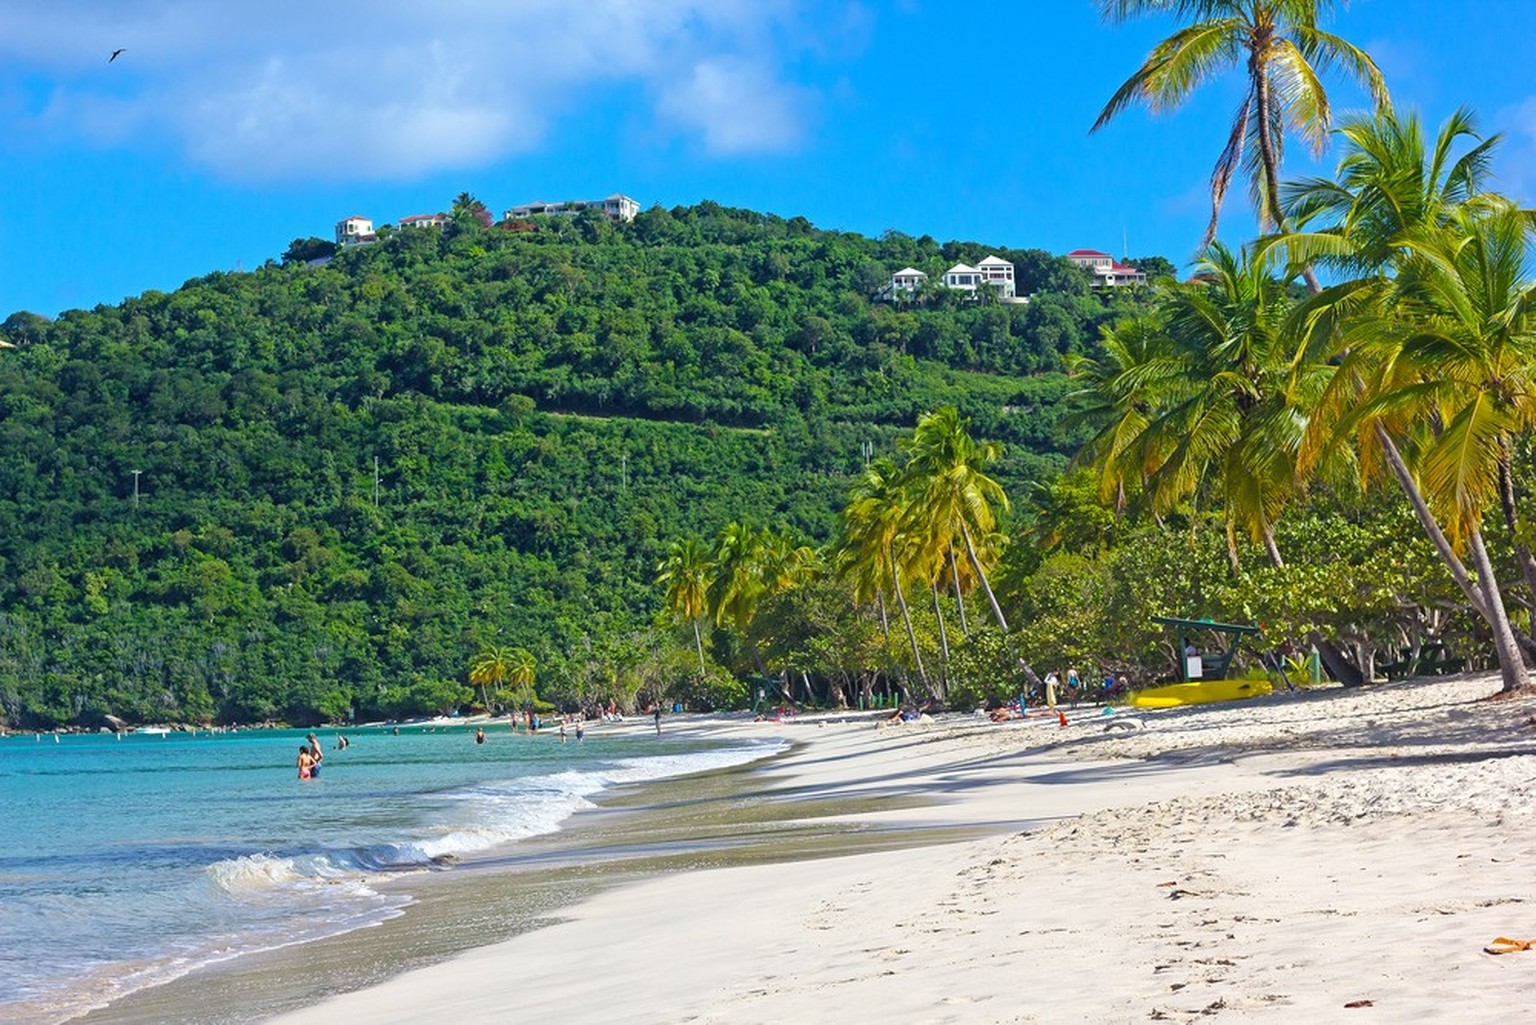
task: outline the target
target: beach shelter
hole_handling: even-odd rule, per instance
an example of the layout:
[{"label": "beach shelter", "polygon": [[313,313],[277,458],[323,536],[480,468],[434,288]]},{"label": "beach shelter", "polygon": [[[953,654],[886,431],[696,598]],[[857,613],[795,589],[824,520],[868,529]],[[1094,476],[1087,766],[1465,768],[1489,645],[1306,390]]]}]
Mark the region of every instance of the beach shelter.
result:
[{"label": "beach shelter", "polygon": [[[1217,622],[1207,618],[1198,619],[1158,616],[1153,616],[1151,621],[1176,628],[1181,682],[1225,679],[1244,635],[1258,635],[1260,628],[1256,625],[1230,624]],[[1224,650],[1208,651],[1203,652],[1190,643],[1190,632],[1203,630],[1213,632],[1221,637],[1226,646]]]}]

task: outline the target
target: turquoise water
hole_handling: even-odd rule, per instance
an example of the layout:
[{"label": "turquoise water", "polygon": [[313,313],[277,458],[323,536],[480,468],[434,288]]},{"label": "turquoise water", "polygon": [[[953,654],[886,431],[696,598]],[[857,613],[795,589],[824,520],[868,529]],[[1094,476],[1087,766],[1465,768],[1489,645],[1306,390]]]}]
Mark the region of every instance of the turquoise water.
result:
[{"label": "turquoise water", "polygon": [[0,1021],[54,1023],[139,988],[166,981],[202,965],[370,925],[400,913],[410,886],[378,889],[379,878],[436,867],[555,828],[606,787],[742,763],[769,752],[762,746],[729,747],[655,736],[606,737],[598,733],[562,745],[554,735],[517,736],[497,724],[477,746],[469,729],[347,729],[350,747],[338,751],[336,731],[316,731],[326,754],[320,779],[298,780],[294,764],[304,731],[142,735],[15,735],[0,739]]}]

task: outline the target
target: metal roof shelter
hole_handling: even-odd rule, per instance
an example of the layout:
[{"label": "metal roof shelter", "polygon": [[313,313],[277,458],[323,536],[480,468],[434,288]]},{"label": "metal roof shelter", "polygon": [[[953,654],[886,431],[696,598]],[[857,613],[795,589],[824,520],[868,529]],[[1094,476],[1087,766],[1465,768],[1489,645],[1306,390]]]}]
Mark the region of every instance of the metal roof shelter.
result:
[{"label": "metal roof shelter", "polygon": [[[1183,683],[1198,679],[1224,679],[1237,652],[1243,635],[1259,635],[1260,629],[1257,625],[1229,624],[1206,619],[1190,619],[1174,617],[1152,616],[1153,622],[1177,628],[1180,678]],[[1188,655],[1188,635],[1191,630],[1207,630],[1231,636],[1226,650],[1209,655]]]}]

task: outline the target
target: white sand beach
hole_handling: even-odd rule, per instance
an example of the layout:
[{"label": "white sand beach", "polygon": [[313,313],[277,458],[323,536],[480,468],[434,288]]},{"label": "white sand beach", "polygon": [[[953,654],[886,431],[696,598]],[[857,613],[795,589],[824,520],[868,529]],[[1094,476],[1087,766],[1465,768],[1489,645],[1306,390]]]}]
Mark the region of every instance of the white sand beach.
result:
[{"label": "white sand beach", "polygon": [[1049,720],[996,724],[966,718],[877,727],[871,723],[737,723],[709,728],[805,741],[774,767],[768,801],[843,794],[893,805],[866,818],[922,826],[970,825],[991,834],[980,839],[819,860],[673,873],[598,893],[548,926],[276,1020],[287,1023],[554,1020],[569,1022],[995,1022],[1286,1021],[1477,1022],[1524,1018],[1536,997],[1536,950],[1493,956],[1482,950],[1498,936],[1536,940],[1536,700],[1491,701],[1498,679],[1485,675],[1280,695],[1240,703],[1137,714],[1141,729],[1108,731],[1098,708],[1075,710],[1066,729]]}]

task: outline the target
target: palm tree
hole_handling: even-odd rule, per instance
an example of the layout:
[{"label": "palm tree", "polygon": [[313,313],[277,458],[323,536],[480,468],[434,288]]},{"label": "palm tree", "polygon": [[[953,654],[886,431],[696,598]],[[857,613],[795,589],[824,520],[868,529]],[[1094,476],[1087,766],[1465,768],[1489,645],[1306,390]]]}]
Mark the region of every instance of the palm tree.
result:
[{"label": "palm tree", "polygon": [[521,698],[531,698],[537,666],[534,656],[524,648],[512,649],[507,680]]},{"label": "palm tree", "polygon": [[1153,438],[1148,433],[1154,412],[1167,404],[1166,394],[1186,375],[1183,360],[1172,344],[1161,316],[1156,309],[1123,320],[1102,332],[1099,357],[1075,356],[1068,368],[1078,386],[1071,398],[1077,407],[1067,420],[1070,425],[1088,424],[1095,432],[1079,451],[1076,462],[1093,470],[1101,501],[1112,501],[1116,511],[1124,511],[1131,495],[1140,493],[1146,480],[1166,456],[1165,450],[1148,447]]},{"label": "palm tree", "polygon": [[470,665],[469,674],[470,683],[480,686],[483,703],[488,713],[492,710],[488,688],[498,688],[510,678],[517,659],[513,649],[501,646],[490,646],[475,656]]},{"label": "palm tree", "polygon": [[454,216],[461,215],[473,220],[484,227],[490,227],[493,217],[486,205],[471,193],[466,191],[460,193],[455,199],[449,213]]},{"label": "palm tree", "polygon": [[853,554],[845,564],[864,567],[859,578],[873,581],[877,590],[888,584],[896,596],[913,655],[919,679],[925,690],[931,691],[902,584],[903,578],[910,575],[910,542],[903,529],[908,517],[908,499],[900,472],[889,459],[880,458],[867,465],[854,486],[849,503],[844,512],[845,549]]},{"label": "palm tree", "polygon": [[[1417,115],[1350,118],[1339,130],[1347,143],[1335,181],[1309,179],[1286,190],[1299,229],[1276,240],[1294,260],[1314,260],[1360,276],[1332,287],[1300,308],[1297,328],[1305,344],[1340,353],[1338,370],[1311,415],[1300,468],[1305,471],[1337,449],[1349,451],[1365,476],[1390,471],[1460,589],[1499,639],[1508,619],[1491,567],[1472,578],[1457,549],[1463,541],[1476,564],[1482,561],[1481,525],[1490,473],[1528,587],[1536,597],[1536,563],[1521,540],[1509,472],[1509,448],[1529,413],[1521,363],[1531,328],[1525,270],[1532,214],[1483,189],[1496,137],[1480,140],[1471,112],[1459,110],[1428,144]],[[1455,353],[1445,369],[1427,364],[1424,355],[1437,349]],[[1463,448],[1458,454],[1448,447],[1447,429],[1458,417]],[[1524,634],[1514,639],[1536,660],[1536,641]],[[1501,417],[1513,417],[1507,430],[1492,429]],[[1457,156],[1457,144],[1473,144]],[[1429,453],[1436,453],[1432,479]]]},{"label": "palm tree", "polygon": [[706,676],[708,672],[702,642],[700,622],[708,610],[707,596],[712,577],[712,567],[707,550],[697,540],[691,538],[672,542],[665,557],[657,566],[656,582],[666,587],[665,600],[668,611],[691,624],[695,639],[701,674]]},{"label": "palm tree", "polygon": [[1273,526],[1294,492],[1295,458],[1304,423],[1293,407],[1296,388],[1318,389],[1314,364],[1295,358],[1284,330],[1291,305],[1282,279],[1275,275],[1273,253],[1257,257],[1212,243],[1192,282],[1164,290],[1152,319],[1143,318],[1106,337],[1105,362],[1079,361],[1075,369],[1086,404],[1082,416],[1101,425],[1080,458],[1098,472],[1103,498],[1114,492],[1119,503],[1129,488],[1140,486],[1154,514],[1161,517],[1212,484],[1221,496],[1233,572],[1240,572],[1236,540],[1240,529],[1262,544],[1276,568],[1285,565],[1274,539]]},{"label": "palm tree", "polygon": [[[1447,120],[1430,144],[1417,112],[1400,114],[1391,110],[1345,117],[1336,132],[1346,145],[1334,178],[1307,178],[1285,184],[1281,192],[1292,231],[1260,245],[1281,245],[1294,263],[1312,263],[1331,268],[1347,279],[1382,273],[1402,254],[1401,237],[1409,230],[1431,225],[1443,225],[1463,206],[1484,194],[1493,153],[1501,137],[1481,137],[1472,111],[1462,107]],[[1471,142],[1470,148],[1457,156],[1457,145]]]},{"label": "palm tree", "polygon": [[1142,65],[1112,96],[1092,128],[1096,132],[1133,103],[1143,103],[1155,114],[1179,107],[1197,87],[1241,62],[1248,80],[1225,145],[1211,175],[1212,213],[1201,248],[1214,239],[1221,209],[1233,175],[1242,166],[1250,179],[1261,228],[1283,228],[1280,184],[1285,128],[1299,133],[1319,156],[1325,147],[1331,130],[1331,106],[1318,73],[1336,66],[1367,90],[1378,110],[1389,106],[1388,92],[1381,73],[1368,53],[1318,26],[1336,7],[1335,0],[1098,0],[1103,17],[1116,23],[1147,15],[1171,14],[1193,20],[1155,46]]},{"label": "palm tree", "polygon": [[[1395,238],[1394,277],[1367,279],[1341,291],[1365,307],[1340,322],[1341,363],[1310,434],[1313,451],[1347,437],[1366,447],[1361,461],[1367,472],[1385,463],[1397,478],[1458,583],[1492,631],[1506,693],[1530,688],[1528,675],[1482,535],[1483,513],[1500,501],[1501,478],[1513,440],[1536,424],[1536,286],[1527,275],[1536,247],[1536,223],[1530,212],[1486,194],[1446,214],[1442,223],[1418,225]],[[1463,547],[1470,554],[1477,580],[1472,583],[1455,550]]]},{"label": "palm tree", "polygon": [[767,673],[750,630],[757,607],[766,590],[763,577],[763,560],[766,532],[740,521],[733,521],[720,530],[713,555],[714,577],[705,591],[716,622],[720,624],[730,621],[745,641],[760,674],[766,677]]},{"label": "palm tree", "polygon": [[1009,507],[1003,488],[984,471],[1001,456],[1001,447],[994,442],[978,443],[968,433],[969,422],[961,418],[954,407],[945,407],[920,417],[912,436],[902,443],[910,458],[907,470],[914,497],[911,517],[927,526],[923,533],[932,549],[941,552],[950,547],[963,548],[1001,630],[1006,634],[1009,628],[978,554],[977,541],[992,535],[997,522],[992,506]]}]

